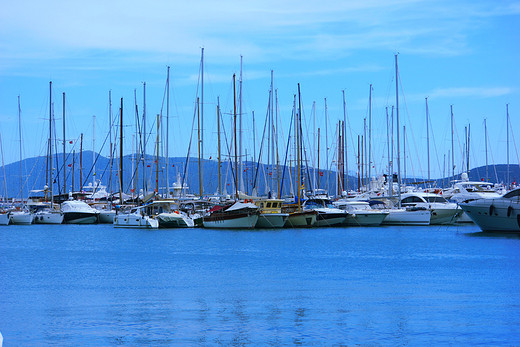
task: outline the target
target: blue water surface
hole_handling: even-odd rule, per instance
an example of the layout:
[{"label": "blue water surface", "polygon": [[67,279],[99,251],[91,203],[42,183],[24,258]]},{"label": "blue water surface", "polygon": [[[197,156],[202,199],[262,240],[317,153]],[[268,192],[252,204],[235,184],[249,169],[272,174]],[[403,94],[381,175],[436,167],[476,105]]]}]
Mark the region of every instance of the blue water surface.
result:
[{"label": "blue water surface", "polygon": [[520,236],[507,234],[484,234],[475,226],[285,229],[244,231],[196,229],[166,229],[154,230],[115,229],[109,225],[76,226],[72,225],[0,226],[0,331],[4,338],[4,346],[63,345],[71,346],[140,345],[357,345],[520,345]]}]

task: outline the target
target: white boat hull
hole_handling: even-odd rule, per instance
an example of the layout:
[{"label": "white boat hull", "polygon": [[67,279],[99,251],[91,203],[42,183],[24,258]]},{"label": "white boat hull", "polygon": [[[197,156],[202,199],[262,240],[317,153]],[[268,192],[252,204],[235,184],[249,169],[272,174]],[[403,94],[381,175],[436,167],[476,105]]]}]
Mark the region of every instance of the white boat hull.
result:
[{"label": "white boat hull", "polygon": [[114,218],[116,215],[116,214],[115,210],[100,210],[100,212],[98,216],[98,221],[99,223],[108,224],[113,224]]},{"label": "white boat hull", "polygon": [[430,225],[447,225],[454,224],[459,216],[463,211],[459,208],[435,208],[431,210],[431,214]]},{"label": "white boat hull", "polygon": [[203,226],[206,228],[221,228],[225,229],[229,228],[238,229],[249,229],[254,228],[257,223],[259,216],[258,214],[249,214],[251,215],[246,215],[236,218],[229,218],[223,219],[209,220],[203,219]]},{"label": "white boat hull", "polygon": [[515,232],[520,232],[520,203],[511,203],[507,201],[504,203],[498,200],[493,202],[485,199],[459,204],[462,208],[476,224],[480,227],[482,231]]},{"label": "white boat hull", "polygon": [[194,227],[194,220],[182,214],[173,212],[174,213],[161,213],[157,216],[159,223],[159,227],[164,228],[181,228]]},{"label": "white boat hull", "polygon": [[256,224],[256,228],[281,228],[284,226],[287,219],[289,215],[288,213],[264,213],[266,214],[261,213]]},{"label": "white boat hull", "polygon": [[389,210],[389,213],[383,221],[382,225],[430,225],[431,212],[427,210],[410,211],[402,209],[396,210]]},{"label": "white boat hull", "polygon": [[11,224],[20,225],[29,225],[33,223],[33,216],[31,213],[25,212],[20,212],[16,211],[10,213],[10,220]]},{"label": "white boat hull", "polygon": [[41,211],[43,212],[39,212],[35,213],[34,218],[34,223],[39,224],[62,224],[64,219],[64,215],[60,212],[49,212]]},{"label": "white boat hull", "polygon": [[0,213],[0,225],[8,225],[10,221],[9,214],[7,213]]},{"label": "white boat hull", "polygon": [[117,228],[135,228],[152,229],[156,229],[159,227],[159,223],[157,219],[152,218],[148,216],[143,216],[139,214],[117,214],[114,218],[113,225]]},{"label": "white boat hull", "polygon": [[347,226],[380,226],[388,214],[389,213],[380,212],[360,211],[361,212],[356,212],[348,215],[344,223],[343,224]]}]

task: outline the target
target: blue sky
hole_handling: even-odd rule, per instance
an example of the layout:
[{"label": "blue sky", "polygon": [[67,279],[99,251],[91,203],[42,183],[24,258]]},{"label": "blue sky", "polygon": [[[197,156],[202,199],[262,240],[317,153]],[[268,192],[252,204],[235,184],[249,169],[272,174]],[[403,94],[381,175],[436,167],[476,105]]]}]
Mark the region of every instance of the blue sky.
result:
[{"label": "blue sky", "polygon": [[[395,105],[394,54],[399,53],[401,125],[407,126],[407,175],[427,176],[425,102],[427,96],[432,125],[430,138],[432,177],[442,177],[443,158],[451,148],[450,108],[453,104],[456,130],[455,157],[456,172],[461,172],[464,126],[471,124],[471,166],[484,165],[483,119],[488,118],[489,163],[506,163],[506,106],[508,102],[513,130],[519,127],[520,73],[520,1],[448,1],[408,0],[370,1],[250,1],[246,2],[224,1],[155,1],[149,4],[131,1],[91,1],[80,4],[68,1],[34,1],[4,2],[0,16],[0,127],[6,164],[18,160],[18,94],[21,99],[24,158],[45,154],[49,95],[48,84],[52,79],[57,131],[61,139],[62,93],[66,92],[67,140],[75,140],[84,132],[84,148],[92,149],[94,114],[97,152],[108,131],[108,91],[112,91],[114,114],[123,96],[126,130],[125,154],[131,151],[130,125],[134,124],[134,89],[140,113],[143,105],[143,81],[147,84],[147,111],[150,128],[161,108],[164,92],[167,66],[171,66],[170,156],[186,156],[197,93],[201,48],[205,50],[204,103],[204,150],[206,158],[216,159],[216,101],[219,96],[228,132],[233,104],[232,75],[240,73],[240,56],[243,56],[244,151],[252,152],[252,111],[255,115],[257,140],[261,133],[266,113],[271,69],[278,92],[281,132],[286,136],[297,83],[301,84],[303,106],[309,139],[319,126],[324,135],[324,98],[327,98],[330,156],[332,161],[335,123],[343,118],[342,93],[345,89],[349,126],[349,169],[355,171],[353,147],[357,147],[357,135],[363,134],[363,119],[368,116],[369,85],[372,84],[372,133],[374,172],[381,173],[387,166],[385,106]],[[514,143],[520,144],[520,135],[514,132],[511,137],[510,162],[518,165],[518,155]],[[312,116],[312,105],[315,100],[316,127]],[[312,152],[312,138],[307,149]],[[67,143],[67,152],[74,148]]]}]

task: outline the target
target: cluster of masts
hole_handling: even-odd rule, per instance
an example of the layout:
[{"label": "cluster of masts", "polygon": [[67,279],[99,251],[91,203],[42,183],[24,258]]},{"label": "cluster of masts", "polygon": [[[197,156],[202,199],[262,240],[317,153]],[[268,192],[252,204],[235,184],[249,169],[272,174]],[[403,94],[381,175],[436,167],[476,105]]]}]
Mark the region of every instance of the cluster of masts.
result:
[{"label": "cluster of masts", "polygon": [[[337,122],[337,151],[332,159],[336,164],[336,173],[331,174],[332,169],[329,165],[329,143],[326,143],[326,170],[320,169],[320,128],[318,128],[318,140],[317,161],[310,166],[303,134],[300,84],[295,99],[284,158],[278,151],[279,145],[276,127],[278,123],[277,98],[272,71],[267,115],[259,153],[254,152],[252,163],[256,162],[256,168],[248,185],[243,182],[244,167],[242,119],[242,68],[239,83],[238,106],[235,79],[233,74],[233,137],[230,146],[225,136],[228,162],[223,166],[221,143],[221,118],[220,101],[217,101],[218,165],[218,183],[217,196],[227,196],[226,181],[222,184],[222,167],[227,168],[232,177],[233,196],[238,199],[241,193],[257,197],[260,185],[261,171],[266,169],[270,173],[265,176],[265,193],[272,197],[292,196],[301,201],[306,191],[314,191],[326,185],[330,191],[330,176],[334,176],[335,196],[352,195],[369,190],[373,179],[372,136],[372,85],[370,85],[368,126],[365,118],[364,134],[357,137],[357,189],[349,182],[346,103],[343,90],[343,119]],[[112,134],[115,122],[112,112],[112,95],[109,91],[109,139],[110,153],[108,185],[110,193],[118,191],[118,201],[124,201],[125,192],[130,191],[134,201],[138,192],[143,191],[143,195],[158,194],[168,198],[172,197],[170,181],[169,132],[169,96],[170,68],[168,67],[166,83],[166,129],[164,157],[159,158],[162,110],[156,119],[155,177],[152,178],[153,165],[146,165],[148,142],[153,130],[146,129],[146,83],[143,84],[143,104],[142,119],[135,111],[136,129],[135,142],[131,145],[136,154],[136,166],[132,154],[131,184],[124,182],[123,151],[123,97],[119,111],[119,130]],[[55,194],[53,189],[61,171],[63,186],[58,188],[59,195],[67,196],[67,166],[65,123],[65,93],[63,93],[63,166],[57,172],[53,167],[53,156],[56,133],[52,97],[52,81],[49,85],[49,132],[46,169],[46,199],[52,201]],[[388,166],[388,187],[393,187],[395,182],[404,182],[401,176],[399,108],[398,67],[396,54],[395,59],[396,105],[387,110]],[[197,100],[193,124],[197,123],[198,180],[198,197],[209,196],[204,190],[204,109],[204,53],[202,49],[201,66],[201,96]],[[95,129],[94,125],[92,168],[84,179],[82,158],[83,150],[83,133],[80,138],[79,186],[83,187],[91,177],[95,183],[97,157],[95,150]],[[190,142],[182,174],[178,185],[186,187],[191,146]],[[467,173],[469,170],[470,126],[465,128],[465,159]],[[426,98],[428,173],[426,182],[432,182],[430,175],[428,98]],[[453,108],[451,108],[452,142],[451,159],[452,179],[455,178],[453,126]],[[397,174],[394,182],[394,123],[397,136]],[[74,192],[75,150],[72,154],[72,192]],[[116,138],[119,134],[119,162],[115,164]],[[20,166],[20,197],[23,202],[23,174]],[[267,165],[260,165],[265,147],[267,151]],[[401,195],[401,184],[397,184],[397,195]],[[488,176],[488,163],[486,150],[486,179]],[[117,177],[117,187],[113,185],[113,176]],[[22,165],[22,151],[20,142],[20,165]],[[507,124],[509,125],[509,110],[507,105]],[[160,180],[165,181],[164,188],[160,188]],[[325,138],[329,137],[326,121]],[[186,189],[182,189],[180,193],[186,197]],[[159,168],[161,160],[165,162],[163,168]],[[509,144],[509,126],[506,137]],[[404,167],[404,177],[406,177],[406,161]],[[487,125],[485,138],[487,150]],[[159,177],[161,170],[166,177]],[[325,171],[326,177],[319,181]],[[118,174],[113,174],[116,165]],[[150,182],[155,179],[155,188]],[[507,156],[509,167],[509,146]],[[262,145],[266,138],[267,146]]]}]

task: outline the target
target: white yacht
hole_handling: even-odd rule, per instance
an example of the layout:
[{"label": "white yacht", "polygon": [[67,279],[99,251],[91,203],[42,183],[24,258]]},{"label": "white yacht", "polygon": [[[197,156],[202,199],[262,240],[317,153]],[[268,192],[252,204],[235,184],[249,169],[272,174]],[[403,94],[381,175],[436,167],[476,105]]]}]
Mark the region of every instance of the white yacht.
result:
[{"label": "white yacht", "polygon": [[343,199],[332,203],[337,207],[348,212],[346,220],[343,224],[349,226],[379,226],[383,221],[389,213],[389,212],[381,210],[372,209],[369,203],[364,201],[351,200]]},{"label": "white yacht", "polygon": [[10,220],[9,216],[9,212],[0,212],[0,225],[8,225]]},{"label": "white yacht", "polygon": [[459,204],[472,220],[484,231],[520,232],[520,187],[509,192],[498,198],[473,200],[468,202],[464,202]]},{"label": "white yacht", "polygon": [[315,225],[319,227],[324,226],[329,226],[340,225],[346,220],[348,212],[335,207],[329,199],[321,198],[310,198],[303,203],[303,210],[308,211],[312,210],[317,212],[316,224]]},{"label": "white yacht", "polygon": [[437,194],[421,192],[402,193],[401,200],[401,206],[406,207],[411,207],[424,208],[431,212],[430,225],[442,225],[453,224],[462,213],[463,211],[458,207],[456,203],[450,203],[442,196]]},{"label": "white yacht", "polygon": [[33,221],[34,217],[32,213],[27,210],[17,208],[16,210],[12,210],[10,213],[10,222],[11,224],[20,225],[29,225],[33,223]]},{"label": "white yacht", "polygon": [[178,206],[175,202],[168,200],[157,200],[148,205],[149,215],[153,215],[157,217],[159,224],[159,228],[183,228],[194,227],[194,222],[192,218],[188,216],[188,214],[184,212],[179,210]]},{"label": "white yacht", "polygon": [[381,210],[388,212],[388,214],[383,221],[382,225],[412,225],[425,226],[430,225],[431,213],[430,211],[423,208],[416,207],[398,208],[394,207],[388,200],[384,200],[388,203],[378,200],[371,200],[370,203],[372,207]]},{"label": "white yacht", "polygon": [[91,207],[86,203],[82,201],[76,200],[67,200],[61,204],[61,210],[63,214],[64,218],[64,223],[69,224],[92,224],[96,223],[98,219],[99,211]]},{"label": "white yacht", "polygon": [[203,226],[206,228],[226,228],[249,229],[253,228],[256,226],[260,213],[258,207],[252,203],[248,202],[238,202],[224,206],[216,205],[209,211],[209,215],[203,216]]},{"label": "white yacht", "polygon": [[38,209],[38,211],[34,213],[34,223],[37,224],[62,224],[64,219],[64,215],[61,211],[48,207],[46,208]]},{"label": "white yacht", "polygon": [[156,229],[159,227],[159,223],[157,219],[147,215],[146,210],[147,206],[132,207],[129,212],[118,212],[114,218],[113,225],[117,228],[133,228]]}]

